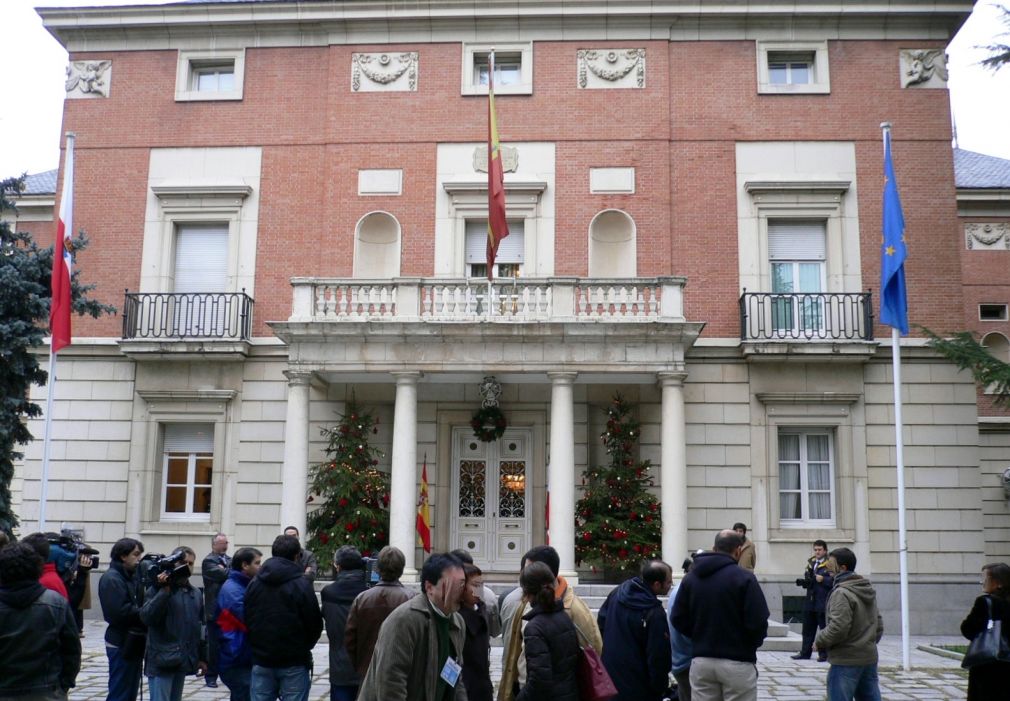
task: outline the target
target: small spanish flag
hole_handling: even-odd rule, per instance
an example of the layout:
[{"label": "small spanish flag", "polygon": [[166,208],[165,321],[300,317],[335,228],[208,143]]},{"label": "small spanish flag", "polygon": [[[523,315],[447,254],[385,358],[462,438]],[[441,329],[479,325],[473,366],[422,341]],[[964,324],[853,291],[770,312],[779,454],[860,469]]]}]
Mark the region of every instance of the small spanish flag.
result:
[{"label": "small spanish flag", "polygon": [[431,553],[430,516],[428,498],[428,485],[426,465],[426,456],[425,454],[422,470],[421,482],[416,521],[416,526],[418,545],[422,546],[426,553]]}]

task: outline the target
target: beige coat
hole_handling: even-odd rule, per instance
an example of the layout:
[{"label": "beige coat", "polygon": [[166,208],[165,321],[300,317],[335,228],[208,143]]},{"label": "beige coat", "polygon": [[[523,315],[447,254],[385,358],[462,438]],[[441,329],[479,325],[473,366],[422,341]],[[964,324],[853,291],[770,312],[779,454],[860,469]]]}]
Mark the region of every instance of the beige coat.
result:
[{"label": "beige coat", "polygon": [[[418,595],[396,608],[382,624],[371,661],[357,697],[357,701],[434,701],[441,670],[438,666],[438,641],[433,612],[425,595]],[[465,633],[464,623],[459,613],[453,613],[449,622],[449,638],[456,651],[455,660],[461,664]],[[455,687],[454,701],[466,701],[467,697],[463,684],[460,680]]]},{"label": "beige coat", "polygon": [[[559,588],[563,588],[562,598],[565,611],[579,630],[579,645],[589,644],[602,656],[603,642],[596,620],[587,605],[575,595],[572,589],[563,578],[559,577]],[[518,675],[519,656],[523,654],[523,642],[521,621],[527,607],[524,600],[515,613],[509,633],[509,639],[506,648],[508,652],[507,659],[503,659],[503,667],[502,678],[498,688],[497,701],[513,701],[514,697],[513,691]]]},{"label": "beige coat", "polygon": [[744,544],[738,563],[740,567],[752,571],[756,568],[756,553],[753,541],[747,539]]}]

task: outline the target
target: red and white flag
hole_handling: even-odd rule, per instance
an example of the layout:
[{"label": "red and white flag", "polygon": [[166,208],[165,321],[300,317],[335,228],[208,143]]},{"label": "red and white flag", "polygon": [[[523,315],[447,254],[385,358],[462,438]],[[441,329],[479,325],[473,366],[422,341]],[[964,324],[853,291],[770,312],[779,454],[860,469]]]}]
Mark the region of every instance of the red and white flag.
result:
[{"label": "red and white flag", "polygon": [[68,132],[60,211],[55,238],[51,284],[51,306],[50,310],[51,350],[54,354],[71,343],[71,308],[72,304],[71,281],[73,259],[72,254],[74,150],[74,135]]}]

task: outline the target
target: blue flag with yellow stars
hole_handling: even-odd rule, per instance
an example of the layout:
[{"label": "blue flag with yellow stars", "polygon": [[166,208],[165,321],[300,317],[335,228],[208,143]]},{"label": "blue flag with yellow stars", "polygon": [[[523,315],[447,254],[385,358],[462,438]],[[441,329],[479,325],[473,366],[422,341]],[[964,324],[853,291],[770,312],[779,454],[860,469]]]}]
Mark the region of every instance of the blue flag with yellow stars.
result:
[{"label": "blue flag with yellow stars", "polygon": [[902,335],[908,335],[907,301],[904,270],[904,263],[907,257],[907,248],[905,236],[905,224],[891,154],[890,131],[886,130],[884,136],[884,169],[885,181],[883,195],[883,240],[881,248],[881,277],[880,322],[899,330]]}]

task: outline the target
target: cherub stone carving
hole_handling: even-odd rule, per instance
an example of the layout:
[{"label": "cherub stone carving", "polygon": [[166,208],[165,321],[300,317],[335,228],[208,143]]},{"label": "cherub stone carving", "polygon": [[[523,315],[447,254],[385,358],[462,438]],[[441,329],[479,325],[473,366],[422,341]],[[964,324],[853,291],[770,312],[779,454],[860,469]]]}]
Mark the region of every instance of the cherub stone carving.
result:
[{"label": "cherub stone carving", "polygon": [[916,86],[929,87],[944,87],[948,78],[945,52],[941,49],[909,49],[901,51],[902,87]]},{"label": "cherub stone carving", "polygon": [[65,84],[66,97],[108,97],[111,78],[111,60],[85,60],[71,62],[66,69],[67,78]]}]

